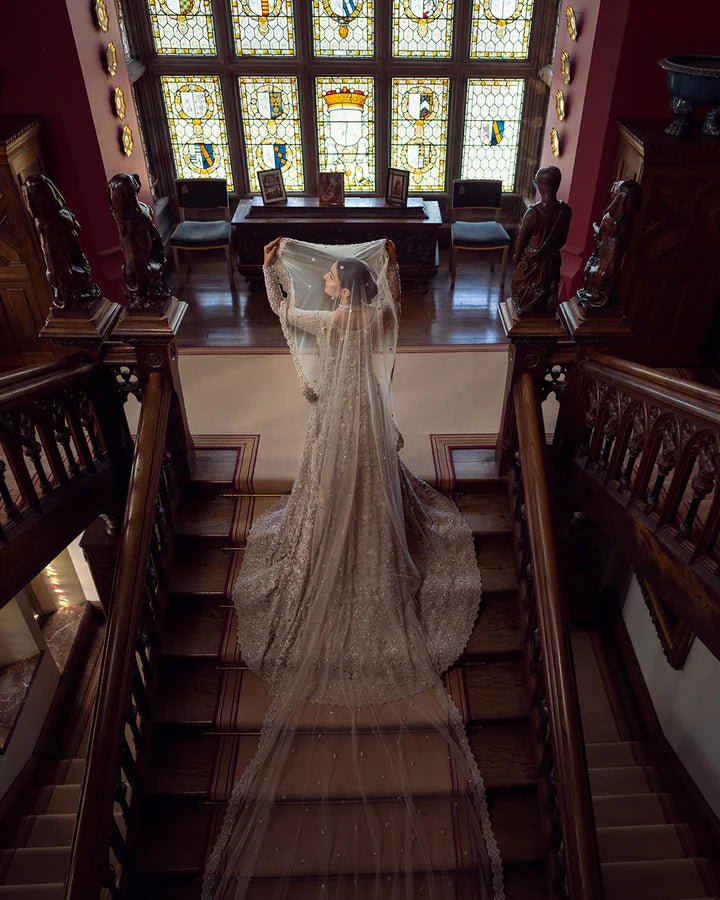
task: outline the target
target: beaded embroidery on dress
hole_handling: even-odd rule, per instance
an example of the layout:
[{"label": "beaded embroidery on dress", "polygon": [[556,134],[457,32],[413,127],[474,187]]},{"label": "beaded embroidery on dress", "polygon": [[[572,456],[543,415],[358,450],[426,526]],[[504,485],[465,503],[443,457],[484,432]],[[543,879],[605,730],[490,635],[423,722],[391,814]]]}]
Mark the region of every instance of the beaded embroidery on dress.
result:
[{"label": "beaded embroidery on dress", "polygon": [[477,614],[482,589],[470,529],[452,502],[412,474],[397,457],[402,438],[395,422],[391,384],[400,309],[398,267],[389,265],[384,241],[348,246],[321,246],[283,239],[277,261],[265,271],[269,302],[279,317],[310,409],[305,445],[292,492],[255,523],[249,535],[242,568],[233,590],[243,663],[270,684],[271,699],[256,754],[234,788],[222,828],[207,863],[202,900],[329,898],[504,900],[501,863],[488,814],[483,782],[468,745],[460,715],[440,678],[465,648]]}]

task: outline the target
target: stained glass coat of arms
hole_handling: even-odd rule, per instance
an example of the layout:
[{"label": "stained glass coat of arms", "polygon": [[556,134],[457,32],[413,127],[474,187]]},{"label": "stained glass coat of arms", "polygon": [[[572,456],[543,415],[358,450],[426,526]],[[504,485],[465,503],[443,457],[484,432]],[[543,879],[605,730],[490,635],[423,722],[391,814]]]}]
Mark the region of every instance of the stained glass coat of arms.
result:
[{"label": "stained glass coat of arms", "polygon": [[345,189],[349,192],[375,191],[374,91],[373,79],[358,77],[322,77],[316,79],[317,125],[318,129],[318,162],[320,171],[343,171],[345,175]]},{"label": "stained glass coat of arms", "polygon": [[392,87],[391,166],[409,170],[411,174],[410,191],[443,191],[445,183],[449,78],[427,78],[423,79],[393,78]]},{"label": "stained glass coat of arms", "polygon": [[156,53],[160,55],[191,55],[200,56],[217,54],[210,0],[148,0],[151,24]]},{"label": "stained glass coat of arms", "polygon": [[256,173],[258,169],[281,169],[286,191],[302,191],[304,187],[304,172],[298,100],[297,78],[290,76],[282,76],[274,78],[261,76],[239,78],[239,84],[243,126],[250,186],[251,191],[260,191]]},{"label": "stained glass coat of arms", "polygon": [[202,177],[227,179],[229,190],[233,189],[223,102],[219,76],[161,76],[161,82],[177,176],[181,178],[195,178]]},{"label": "stained glass coat of arms", "polygon": [[502,179],[504,191],[510,191],[514,188],[519,136],[524,92],[524,81],[520,79],[486,79],[470,78],[467,85],[464,134],[461,167],[461,179]]},{"label": "stained glass coat of arms", "polygon": [[534,0],[473,0],[473,13],[471,33],[470,58],[502,58],[527,59]]},{"label": "stained glass coat of arms", "polygon": [[452,54],[453,18],[453,0],[393,0],[392,43],[392,56],[397,57],[422,58],[449,58]]},{"label": "stained glass coat of arms", "polygon": [[342,57],[372,57],[374,53],[374,0],[313,0],[312,6],[313,22],[313,51],[315,56]]},{"label": "stained glass coat of arms", "polygon": [[296,52],[292,0],[232,0],[232,16],[235,51],[238,56],[294,56]]}]

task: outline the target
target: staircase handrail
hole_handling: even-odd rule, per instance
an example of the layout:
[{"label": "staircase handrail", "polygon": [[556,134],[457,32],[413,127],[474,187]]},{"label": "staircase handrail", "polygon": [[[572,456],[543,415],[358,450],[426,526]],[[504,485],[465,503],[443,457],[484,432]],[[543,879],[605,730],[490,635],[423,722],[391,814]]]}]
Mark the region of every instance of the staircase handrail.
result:
[{"label": "staircase handrail", "polygon": [[525,372],[512,389],[524,496],[524,512],[531,558],[532,584],[537,622],[538,656],[532,664],[544,669],[543,678],[548,731],[552,747],[551,775],[555,782],[561,833],[560,850],[565,870],[557,875],[564,884],[555,886],[558,892],[576,900],[601,900],[603,893],[599,854],[572,655],[568,614],[560,586],[545,462],[546,441],[538,392],[533,376]]},{"label": "staircase handrail", "polygon": [[127,502],[120,541],[90,741],[87,766],[73,842],[68,880],[65,895],[66,900],[86,900],[100,896],[101,888],[106,886],[115,895],[114,877],[109,877],[108,849],[111,845],[114,822],[114,807],[122,788],[114,779],[120,780],[121,760],[131,694],[139,687],[133,681],[135,660],[146,598],[151,541],[156,538],[156,510],[173,387],[158,371],[148,375],[145,385]]}]

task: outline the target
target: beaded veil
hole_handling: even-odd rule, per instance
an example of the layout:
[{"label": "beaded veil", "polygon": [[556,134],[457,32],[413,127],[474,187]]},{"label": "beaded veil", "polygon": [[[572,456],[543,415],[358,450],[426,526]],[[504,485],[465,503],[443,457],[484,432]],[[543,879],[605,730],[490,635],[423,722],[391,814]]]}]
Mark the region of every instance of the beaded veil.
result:
[{"label": "beaded veil", "polygon": [[461,716],[446,690],[441,676],[463,651],[477,614],[482,589],[470,530],[454,504],[416,477],[398,459],[401,440],[392,405],[392,380],[399,315],[399,279],[381,241],[351,246],[322,246],[284,239],[276,263],[265,272],[269,300],[282,325],[309,408],[306,440],[293,491],[253,525],[234,592],[243,665],[269,684],[270,698],[256,753],[235,786],[225,820],[206,867],[202,900],[335,898],[341,900],[504,899],[501,865],[488,814],[483,782],[468,745]]}]

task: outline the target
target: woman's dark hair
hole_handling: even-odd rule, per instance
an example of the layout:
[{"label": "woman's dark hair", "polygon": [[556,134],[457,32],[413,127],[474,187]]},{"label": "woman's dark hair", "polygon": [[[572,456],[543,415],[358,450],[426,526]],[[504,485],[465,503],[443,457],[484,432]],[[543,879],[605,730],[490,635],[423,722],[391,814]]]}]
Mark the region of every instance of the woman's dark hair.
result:
[{"label": "woman's dark hair", "polygon": [[341,287],[349,290],[352,298],[353,290],[356,286],[363,288],[365,301],[370,302],[377,294],[377,285],[370,269],[363,261],[353,258],[344,258],[337,261],[337,275]]}]

